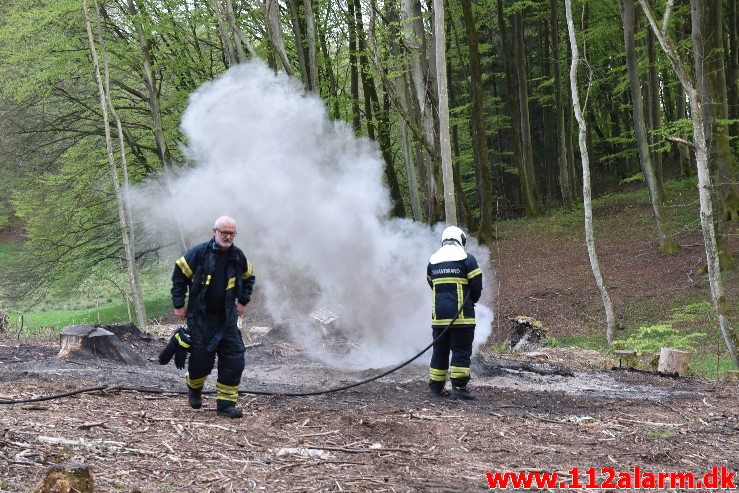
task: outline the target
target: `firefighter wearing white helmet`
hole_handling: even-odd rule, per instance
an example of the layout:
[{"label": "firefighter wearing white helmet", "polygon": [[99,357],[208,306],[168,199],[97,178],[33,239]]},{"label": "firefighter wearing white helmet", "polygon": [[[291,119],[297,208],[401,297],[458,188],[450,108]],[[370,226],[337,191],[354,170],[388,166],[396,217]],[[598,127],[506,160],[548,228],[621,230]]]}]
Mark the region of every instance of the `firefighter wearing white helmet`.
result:
[{"label": "firefighter wearing white helmet", "polygon": [[434,340],[441,334],[461,308],[459,315],[445,335],[434,345],[430,368],[429,388],[432,396],[442,396],[447,378],[452,382],[451,398],[457,399],[475,400],[475,395],[466,388],[470,378],[470,363],[476,322],[474,306],[481,296],[482,286],[482,273],[474,256],[465,251],[466,235],[461,229],[455,226],[449,226],[443,231],[441,239],[441,248],[430,257],[427,269],[427,280],[433,291],[432,328]]}]

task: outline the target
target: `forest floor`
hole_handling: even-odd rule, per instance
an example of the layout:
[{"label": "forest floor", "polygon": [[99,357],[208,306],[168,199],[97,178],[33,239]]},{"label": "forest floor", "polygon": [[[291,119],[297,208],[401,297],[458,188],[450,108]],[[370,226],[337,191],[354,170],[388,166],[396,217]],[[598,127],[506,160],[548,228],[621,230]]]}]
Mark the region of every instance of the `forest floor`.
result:
[{"label": "forest floor", "polygon": [[[0,405],[0,491],[29,492],[40,482],[46,469],[53,464],[85,464],[92,470],[96,492],[365,491],[477,492],[491,488],[487,473],[559,473],[552,489],[573,487],[574,468],[581,486],[608,481],[626,491],[649,491],[648,474],[691,473],[700,480],[715,467],[739,473],[739,385],[736,381],[661,377],[652,373],[611,370],[615,362],[595,351],[560,347],[542,348],[534,359],[574,370],[570,377],[486,367],[484,357],[473,364],[475,402],[430,397],[426,391],[426,369],[411,365],[369,384],[336,393],[308,397],[266,396],[259,392],[316,391],[361,380],[380,370],[339,371],[312,360],[277,326],[271,332],[249,339],[242,388],[255,391],[240,398],[244,419],[232,420],[216,416],[213,395],[207,395],[202,410],[188,408],[180,371],[154,361],[166,340],[160,337],[123,340],[148,361],[143,367],[124,366],[108,360],[64,360],[56,358],[59,343],[55,338],[17,339],[0,335],[0,400],[20,400],[101,386],[109,388],[46,401]],[[535,221],[502,226],[492,252],[498,292],[485,294],[496,313],[495,330],[483,354],[505,337],[512,316],[527,315],[542,321],[556,337],[590,335],[603,325],[601,300],[592,278],[581,234]],[[682,252],[672,257],[659,257],[648,208],[625,201],[607,203],[597,210],[600,259],[622,327],[629,329],[648,319],[658,320],[677,303],[707,292],[705,277],[697,274],[704,257],[699,230],[682,231],[677,235]],[[271,324],[258,298],[250,307],[249,325],[267,326]],[[736,268],[726,276],[730,300],[737,297]],[[115,387],[144,387],[174,391],[166,394],[121,390]],[[636,466],[641,469],[642,490],[626,479]],[[153,328],[162,337],[171,332],[173,325]],[[205,388],[213,390],[212,377]]]}]

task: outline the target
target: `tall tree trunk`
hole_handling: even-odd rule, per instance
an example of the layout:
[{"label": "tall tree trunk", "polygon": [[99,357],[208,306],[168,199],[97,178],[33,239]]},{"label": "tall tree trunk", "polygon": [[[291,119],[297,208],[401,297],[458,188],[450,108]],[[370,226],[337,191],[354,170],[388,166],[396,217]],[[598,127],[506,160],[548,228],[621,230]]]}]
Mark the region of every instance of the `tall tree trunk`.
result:
[{"label": "tall tree trunk", "polygon": [[[232,0],[226,0],[226,15],[227,21],[233,32],[247,49],[251,57],[257,58],[258,56],[253,47],[236,23]],[[235,43],[240,62],[246,61],[246,57],[242,47],[237,41]]]},{"label": "tall tree trunk", "polygon": [[592,210],[590,184],[590,175],[588,155],[586,141],[586,122],[580,105],[577,81],[577,74],[579,62],[579,53],[572,16],[571,0],[565,0],[565,8],[572,58],[570,70],[570,83],[574,113],[579,125],[579,140],[583,174],[583,200],[584,208],[586,241],[592,270],[604,304],[607,325],[606,334],[609,345],[613,343],[616,328],[614,314],[611,300],[604,282],[595,248],[594,234],[592,220]]},{"label": "tall tree trunk", "polygon": [[735,122],[730,125],[730,135],[736,138],[739,137],[739,0],[727,0],[728,6],[728,25],[729,29],[728,36],[728,50],[725,50],[727,59],[727,72],[729,111],[729,118]]},{"label": "tall tree trunk", "polygon": [[[730,304],[726,299],[721,274],[719,256],[713,217],[713,207],[711,194],[715,193],[709,168],[703,117],[703,106],[700,93],[694,81],[689,76],[673,42],[666,35],[669,15],[664,15],[662,28],[658,27],[650,6],[646,0],[639,0],[653,30],[670,61],[688,96],[695,140],[694,146],[697,170],[701,213],[700,215],[706,253],[708,275],[712,298],[718,317],[721,330],[729,353],[737,367],[739,367],[739,353],[736,348],[739,343],[739,335],[730,323]],[[693,46],[696,65],[700,62],[700,46]],[[694,27],[701,27],[699,22]],[[672,0],[667,6],[672,6]]]},{"label": "tall tree trunk", "polygon": [[522,12],[518,10],[514,15],[513,41],[513,62],[516,72],[516,85],[518,92],[518,104],[522,157],[526,171],[527,189],[531,197],[532,208],[526,212],[530,216],[535,216],[539,214],[540,204],[540,197],[534,168],[533,147],[533,140],[531,130],[529,103],[527,56],[524,37],[524,25]]},{"label": "tall tree trunk", "polygon": [[565,125],[565,111],[561,73],[559,38],[558,11],[558,0],[550,0],[550,12],[552,39],[552,70],[554,74],[555,107],[556,117],[556,130],[558,165],[558,173],[560,191],[562,203],[565,208],[571,207],[575,200],[570,184],[569,170],[570,166],[568,161]]},{"label": "tall tree trunk", "polygon": [[295,43],[296,52],[302,80],[304,87],[308,90],[310,90],[310,77],[306,60],[307,56],[303,40],[303,32],[300,21],[300,17],[298,5],[298,0],[287,0],[288,10],[289,8],[291,22]]},{"label": "tall tree trunk", "polygon": [[500,39],[505,65],[506,90],[507,94],[506,98],[511,119],[511,129],[514,161],[518,169],[521,197],[527,215],[533,215],[536,208],[533,192],[529,187],[528,173],[523,155],[519,107],[518,102],[518,91],[516,90],[515,69],[513,62],[515,55],[510,47],[505,20],[502,0],[497,0],[497,19]]},{"label": "tall tree trunk", "polygon": [[[112,101],[101,76],[95,40],[93,34],[88,4],[87,0],[82,0],[89,47],[98,88],[105,135],[106,147],[111,176],[115,193],[118,212],[119,223],[126,260],[128,277],[134,302],[134,306],[137,317],[137,322],[142,330],[146,330],[147,322],[145,308],[138,281],[138,271],[135,257],[134,246],[131,241],[131,225],[127,216],[125,200],[119,179],[117,166],[114,155],[108,112],[108,108],[112,108]],[[106,63],[105,70],[105,81],[109,80],[109,74]],[[95,1],[95,11],[98,15],[97,1]],[[120,123],[118,119],[118,127],[120,133]]]},{"label": "tall tree trunk", "polygon": [[303,0],[304,12],[306,27],[306,38],[308,46],[308,66],[310,74],[310,89],[317,94],[320,94],[317,57],[316,38],[315,17],[313,11],[312,0]]},{"label": "tall tree trunk", "polygon": [[433,5],[434,14],[435,46],[435,57],[437,74],[439,125],[441,164],[443,179],[445,220],[447,224],[456,225],[457,221],[456,205],[454,189],[453,164],[451,158],[447,80],[445,14],[443,0],[434,0]]},{"label": "tall tree trunk", "polygon": [[728,111],[722,39],[721,0],[691,0],[692,35],[695,58],[697,87],[703,109],[703,121],[709,170],[713,182],[717,188],[717,193],[713,194],[714,224],[721,268],[726,270],[733,263],[732,250],[728,240],[726,220],[739,219],[739,193],[734,179],[732,157],[727,126],[724,122],[728,119]]},{"label": "tall tree trunk", "polygon": [[659,185],[656,173],[652,163],[646,131],[637,56],[635,48],[635,13],[633,0],[618,0],[624,27],[624,39],[627,69],[629,77],[634,127],[641,168],[647,184],[660,238],[659,252],[664,255],[673,254],[678,251],[665,210],[662,190]]},{"label": "tall tree trunk", "polygon": [[[390,127],[386,112],[381,107],[367,57],[367,49],[360,0],[349,0],[354,3],[355,24],[359,65],[365,106],[365,118],[367,122],[368,135],[370,139],[377,140],[385,163],[384,170],[393,205],[393,214],[397,217],[405,217],[405,209],[400,191],[399,181],[395,170],[390,135]],[[380,66],[378,70],[384,70]],[[375,123],[379,123],[379,129]]]},{"label": "tall tree trunk", "polygon": [[273,50],[277,56],[283,68],[288,75],[294,76],[294,70],[287,56],[283,40],[280,19],[279,3],[278,0],[265,0],[264,8],[267,27],[268,36]]},{"label": "tall tree trunk", "polygon": [[413,107],[417,110],[425,135],[425,141],[431,144],[433,149],[425,158],[420,168],[424,169],[422,182],[426,193],[427,209],[426,217],[429,224],[442,220],[440,207],[443,202],[443,189],[441,177],[441,154],[438,127],[435,113],[438,97],[436,93],[437,85],[434,74],[429,65],[428,47],[421,8],[419,0],[401,0],[403,16],[402,22],[404,34],[404,39],[408,52],[408,59],[413,87],[412,93],[414,97]]},{"label": "tall tree trunk", "polygon": [[[402,153],[405,167],[407,185],[412,217],[415,221],[422,221],[423,217],[418,186],[418,174],[413,155],[413,147],[407,121],[401,116],[398,120]],[[388,39],[391,55],[395,58],[400,58],[402,54],[399,42],[401,34],[399,27],[400,16],[395,2],[387,2],[385,6],[389,32]],[[407,71],[396,71],[392,83],[398,98],[398,102],[408,114],[413,113],[410,109],[409,76]],[[374,21],[374,11],[376,7],[373,1],[372,8],[372,21],[369,33],[373,33]],[[373,52],[375,46],[373,42]]]},{"label": "tall tree trunk", "polygon": [[657,185],[663,195],[664,192],[664,185],[662,155],[661,151],[658,149],[660,140],[661,124],[660,101],[660,82],[657,67],[657,60],[655,43],[655,39],[651,30],[647,30],[647,48],[649,64],[648,66],[647,103],[649,105],[650,123],[650,138],[652,150],[652,162],[657,180]]},{"label": "tall tree trunk", "polygon": [[[686,178],[693,175],[692,166],[687,146],[682,145],[678,145],[680,171],[682,176]],[[676,117],[678,121],[687,118],[685,99],[685,92],[681,85],[678,85],[675,89],[677,95],[676,98]],[[682,132],[679,137],[684,138],[686,137]]]},{"label": "tall tree trunk", "polygon": [[353,0],[348,0],[348,14],[347,18],[349,59],[350,79],[351,110],[352,116],[352,126],[355,132],[361,131],[361,116],[359,104],[359,71],[357,51],[357,32],[356,25],[355,4]]},{"label": "tall tree trunk", "polygon": [[471,0],[461,0],[461,3],[469,53],[471,92],[471,120],[473,148],[479,175],[478,192],[480,203],[480,223],[478,231],[478,238],[480,242],[485,243],[492,241],[494,237],[493,226],[492,181],[485,122],[483,84],[477,30],[473,16]]},{"label": "tall tree trunk", "polygon": [[226,26],[225,14],[223,10],[223,6],[221,5],[220,0],[211,0],[211,4],[214,10],[216,20],[218,27],[218,31],[221,39],[222,45],[226,55],[227,66],[232,66],[238,63],[229,32]]},{"label": "tall tree trunk", "polygon": [[320,47],[323,59],[322,62],[322,66],[324,69],[325,76],[328,82],[329,99],[333,100],[331,116],[334,119],[341,119],[338,92],[338,83],[333,70],[333,65],[328,50],[325,33],[325,29],[320,29],[320,20],[316,16],[316,20],[319,27],[317,30]]}]

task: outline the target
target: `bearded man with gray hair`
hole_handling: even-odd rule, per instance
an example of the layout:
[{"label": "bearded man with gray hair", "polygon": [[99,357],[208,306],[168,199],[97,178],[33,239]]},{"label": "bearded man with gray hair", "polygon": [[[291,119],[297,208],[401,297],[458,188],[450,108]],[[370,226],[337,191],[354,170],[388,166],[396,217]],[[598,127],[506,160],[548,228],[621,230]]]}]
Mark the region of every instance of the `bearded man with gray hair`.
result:
[{"label": "bearded man with gray hair", "polygon": [[176,315],[187,322],[190,339],[190,350],[188,370],[185,376],[189,393],[188,404],[196,410],[202,406],[202,387],[215,365],[216,356],[218,361],[217,394],[217,415],[240,419],[244,414],[236,407],[240,380],[245,364],[244,360],[245,348],[240,330],[237,325],[237,318],[244,313],[245,307],[250,300],[255,279],[252,265],[247,259],[243,251],[233,244],[237,233],[237,222],[229,216],[221,216],[215,222],[212,239],[193,247],[177,260],[172,277],[172,300]]}]

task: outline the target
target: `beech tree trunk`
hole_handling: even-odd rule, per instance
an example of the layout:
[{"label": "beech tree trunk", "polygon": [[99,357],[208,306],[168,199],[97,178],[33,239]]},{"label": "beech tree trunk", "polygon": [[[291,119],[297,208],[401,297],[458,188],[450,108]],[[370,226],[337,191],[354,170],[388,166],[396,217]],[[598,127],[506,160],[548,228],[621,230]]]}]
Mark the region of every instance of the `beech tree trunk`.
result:
[{"label": "beech tree trunk", "polygon": [[660,238],[659,252],[664,255],[673,254],[678,251],[665,210],[663,194],[652,162],[645,124],[637,56],[635,48],[634,30],[635,24],[635,13],[633,0],[618,0],[624,27],[624,39],[626,54],[627,71],[629,75],[633,120],[636,139],[642,171],[647,184]]},{"label": "beech tree trunk", "polygon": [[439,112],[439,133],[441,164],[443,179],[445,222],[450,225],[457,225],[457,217],[454,187],[453,166],[451,156],[447,78],[446,49],[446,42],[445,13],[443,0],[434,0],[433,5],[434,10],[435,50],[435,58],[436,62]]},{"label": "beech tree trunk", "polygon": [[558,174],[560,191],[562,203],[565,208],[571,207],[575,201],[570,184],[570,180],[569,171],[570,165],[568,161],[565,126],[565,110],[563,92],[563,87],[561,79],[561,70],[559,40],[558,11],[558,0],[550,0],[550,10],[552,48],[552,69],[554,76],[555,108],[556,116],[556,131],[558,166]]},{"label": "beech tree trunk", "polygon": [[[92,29],[88,4],[87,0],[83,0],[83,9],[89,45],[95,76],[98,86],[101,110],[102,114],[108,162],[114,190],[118,212],[119,222],[127,267],[127,273],[132,294],[139,327],[146,331],[147,322],[145,307],[138,280],[138,272],[132,239],[132,226],[129,221],[129,214],[126,208],[125,198],[121,189],[116,161],[114,155],[108,112],[108,108],[114,111],[109,91],[109,73],[106,62],[104,66],[105,74],[105,81],[101,76],[95,40]],[[115,114],[119,135],[122,133],[120,121]],[[96,0],[94,1],[96,18],[100,17]],[[125,157],[125,150],[121,138],[121,155]],[[98,21],[98,34],[101,40],[102,36]],[[124,168],[124,179],[127,179],[127,173]],[[101,41],[101,48],[104,48]]]},{"label": "beech tree trunk", "polygon": [[294,76],[294,70],[287,56],[282,36],[280,21],[279,3],[278,0],[266,0],[264,5],[268,36],[273,49],[286,73],[291,76]]},{"label": "beech tree trunk", "polygon": [[604,282],[595,248],[594,234],[592,220],[592,209],[590,183],[590,173],[586,139],[586,123],[580,103],[577,82],[577,74],[580,56],[572,16],[571,0],[565,0],[565,9],[572,56],[570,71],[570,84],[574,113],[579,125],[579,140],[583,174],[583,200],[585,219],[586,242],[592,271],[602,298],[605,310],[607,327],[606,334],[609,345],[611,345],[615,336],[615,319],[611,300]]},{"label": "beech tree trunk", "polygon": [[[721,330],[729,353],[736,366],[739,367],[739,353],[736,348],[739,343],[739,334],[731,326],[729,318],[730,306],[726,299],[721,276],[719,256],[714,225],[712,195],[714,191],[711,175],[709,171],[701,96],[694,80],[689,76],[673,42],[666,34],[666,29],[670,15],[664,15],[662,30],[657,24],[650,6],[646,0],[639,0],[652,28],[686,92],[689,100],[695,142],[694,146],[696,161],[701,212],[700,214],[706,252],[708,276],[713,303],[717,313]],[[694,46],[695,62],[699,61],[699,47]],[[672,7],[672,0],[667,6]]]},{"label": "beech tree trunk", "polygon": [[312,0],[303,0],[304,13],[306,26],[306,37],[308,48],[308,67],[310,75],[310,89],[317,94],[320,94],[320,90],[318,72],[315,19],[313,11]]},{"label": "beech tree trunk", "polygon": [[[483,83],[477,30],[472,11],[472,0],[460,0],[463,11],[463,18],[469,52],[471,91],[471,127],[474,153],[478,170],[478,191],[480,203],[480,222],[477,235],[480,242],[485,243],[494,240],[493,226],[492,181],[485,120]],[[468,227],[472,227],[471,223]]]}]

